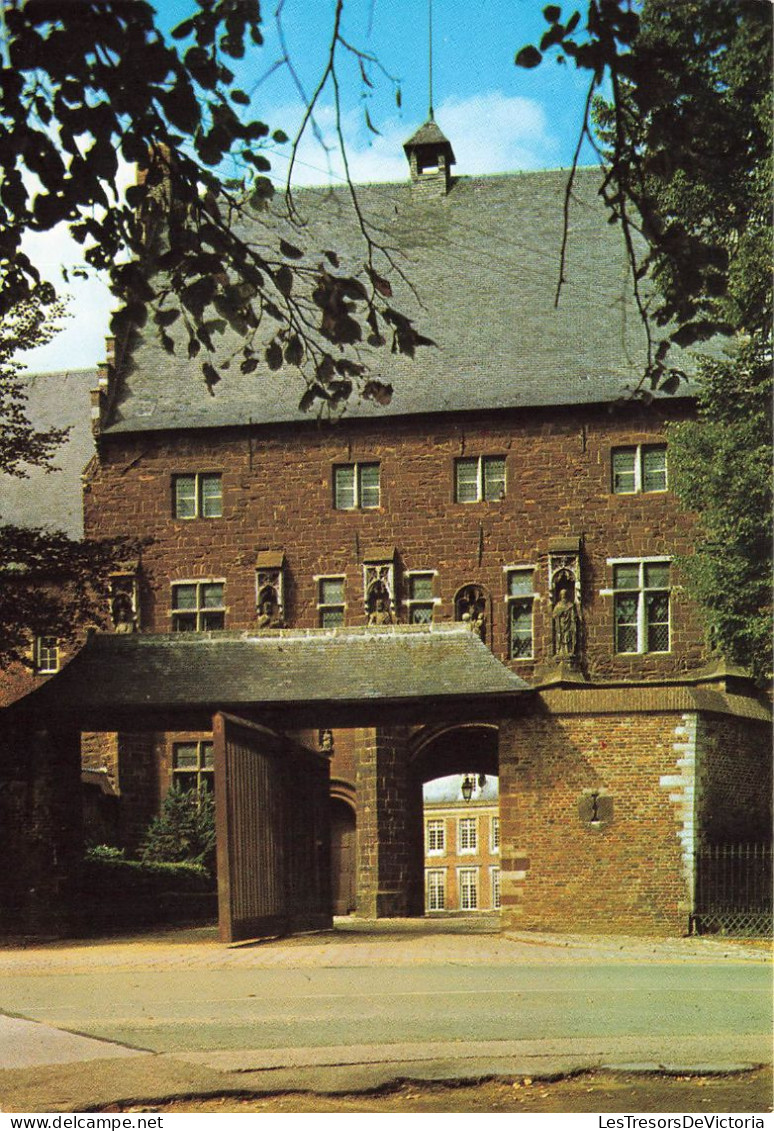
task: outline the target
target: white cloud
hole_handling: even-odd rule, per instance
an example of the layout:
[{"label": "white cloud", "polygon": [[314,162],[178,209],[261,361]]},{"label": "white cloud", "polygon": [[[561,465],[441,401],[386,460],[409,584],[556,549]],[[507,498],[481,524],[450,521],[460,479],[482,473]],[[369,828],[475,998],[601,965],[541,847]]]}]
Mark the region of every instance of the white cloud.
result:
[{"label": "white cloud", "polygon": [[[468,98],[448,98],[435,109],[436,122],[452,143],[457,161],[454,172],[461,175],[474,175],[550,167],[556,163],[560,143],[551,131],[545,110],[537,101],[493,91]],[[376,135],[367,130],[362,111],[350,111],[341,119],[351,177],[355,183],[404,180],[408,174],[403,145],[420,123],[409,125],[397,118],[375,122],[380,132]],[[344,171],[335,131],[335,122],[332,108],[324,106],[316,116],[328,154],[309,130],[300,144],[293,182],[300,185],[341,181]],[[281,159],[273,159],[273,172],[282,177],[288,165]],[[277,115],[278,120],[292,121],[293,113],[287,110]]]}]

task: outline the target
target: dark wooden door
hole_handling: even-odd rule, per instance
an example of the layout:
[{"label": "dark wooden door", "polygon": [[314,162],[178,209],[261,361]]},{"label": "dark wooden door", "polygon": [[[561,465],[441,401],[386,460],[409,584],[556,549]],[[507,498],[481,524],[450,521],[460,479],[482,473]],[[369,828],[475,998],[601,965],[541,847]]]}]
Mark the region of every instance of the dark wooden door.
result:
[{"label": "dark wooden door", "polygon": [[222,941],[229,942],[331,926],[330,865],[329,764],[325,757],[297,746],[262,727],[220,712],[213,720],[218,874],[219,932]]},{"label": "dark wooden door", "polygon": [[337,915],[347,915],[356,908],[356,821],[355,814],[349,805],[335,797],[331,802],[331,876],[333,899],[333,913]]}]

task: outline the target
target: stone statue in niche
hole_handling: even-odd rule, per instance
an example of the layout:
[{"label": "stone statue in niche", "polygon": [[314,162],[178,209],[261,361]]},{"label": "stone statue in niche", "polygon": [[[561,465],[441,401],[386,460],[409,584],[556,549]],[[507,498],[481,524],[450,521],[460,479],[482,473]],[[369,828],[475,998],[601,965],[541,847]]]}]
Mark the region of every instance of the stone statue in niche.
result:
[{"label": "stone statue in niche", "polygon": [[555,604],[552,612],[553,634],[553,647],[554,655],[559,659],[573,659],[577,657],[579,634],[579,617],[577,607],[572,598],[571,590],[563,583],[558,592],[558,599]]},{"label": "stone statue in niche", "polygon": [[387,603],[383,597],[377,597],[374,602],[373,608],[369,611],[367,624],[370,626],[376,626],[389,625],[393,623],[393,618]]},{"label": "stone statue in niche", "polygon": [[279,607],[276,594],[272,587],[267,586],[260,593],[256,624],[259,630],[264,630],[283,627],[279,613]]},{"label": "stone statue in niche", "polygon": [[487,619],[486,614],[487,601],[484,592],[477,586],[468,586],[459,592],[455,603],[457,619],[466,624],[480,637],[482,641],[486,642]]},{"label": "stone statue in niche", "polygon": [[113,600],[111,610],[114,632],[118,634],[126,634],[133,633],[136,627],[133,606],[131,598],[128,593],[118,593]]}]

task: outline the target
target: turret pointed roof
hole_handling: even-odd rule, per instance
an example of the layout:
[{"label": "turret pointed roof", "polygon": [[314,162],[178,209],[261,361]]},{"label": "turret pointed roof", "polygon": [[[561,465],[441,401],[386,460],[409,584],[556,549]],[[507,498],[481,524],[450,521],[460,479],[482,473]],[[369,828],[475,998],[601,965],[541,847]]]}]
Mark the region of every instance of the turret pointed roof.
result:
[{"label": "turret pointed roof", "polygon": [[432,146],[442,148],[447,152],[449,164],[457,164],[451,144],[431,116],[404,144],[404,151],[408,154],[410,150],[422,146]]}]

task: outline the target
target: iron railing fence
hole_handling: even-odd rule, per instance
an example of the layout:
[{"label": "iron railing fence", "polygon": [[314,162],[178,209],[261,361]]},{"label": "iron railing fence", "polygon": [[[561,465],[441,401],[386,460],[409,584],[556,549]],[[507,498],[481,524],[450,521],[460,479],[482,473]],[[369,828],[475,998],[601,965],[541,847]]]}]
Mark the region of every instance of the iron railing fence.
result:
[{"label": "iron railing fence", "polygon": [[722,933],[740,935],[770,935],[772,931],[772,915],[774,907],[772,872],[772,845],[760,843],[706,845],[697,850],[695,857],[695,909],[692,919],[692,929],[698,933]]}]

